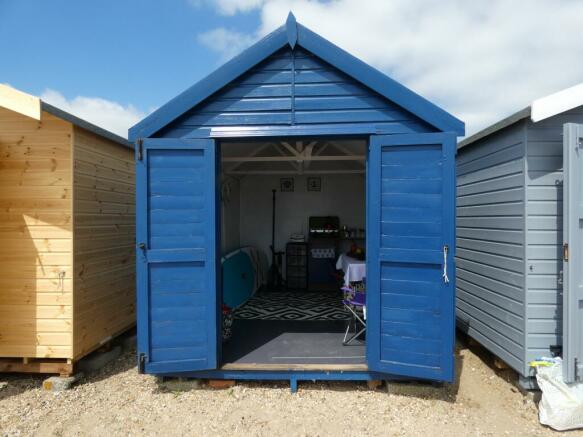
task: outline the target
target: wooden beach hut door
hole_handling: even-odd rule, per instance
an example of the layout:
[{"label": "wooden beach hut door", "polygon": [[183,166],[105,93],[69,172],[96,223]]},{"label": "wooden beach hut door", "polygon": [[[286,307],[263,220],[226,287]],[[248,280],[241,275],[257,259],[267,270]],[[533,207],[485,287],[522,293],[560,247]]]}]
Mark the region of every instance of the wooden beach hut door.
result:
[{"label": "wooden beach hut door", "polygon": [[216,165],[214,140],[204,139],[147,139],[136,145],[137,179],[137,252],[139,356],[141,370],[151,373],[184,372],[217,368],[217,337],[216,210]]},{"label": "wooden beach hut door", "polygon": [[367,361],[370,370],[396,375],[445,381],[454,381],[454,350],[455,272],[454,261],[455,239],[455,138],[453,134],[436,133],[403,135],[371,136],[367,166],[368,189],[367,202]]},{"label": "wooden beach hut door", "polygon": [[582,225],[583,219],[583,125],[569,123],[564,125],[563,146],[563,169],[564,173],[563,190],[563,332],[563,379],[567,382],[583,381],[583,268],[583,229]]}]

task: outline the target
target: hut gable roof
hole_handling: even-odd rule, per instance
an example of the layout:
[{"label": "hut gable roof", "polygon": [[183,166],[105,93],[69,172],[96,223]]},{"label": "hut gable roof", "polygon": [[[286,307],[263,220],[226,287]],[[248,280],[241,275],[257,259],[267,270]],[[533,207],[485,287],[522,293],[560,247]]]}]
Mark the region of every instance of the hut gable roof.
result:
[{"label": "hut gable roof", "polygon": [[269,58],[285,50],[289,50],[311,54],[370,90],[374,94],[386,99],[400,109],[406,111],[438,131],[454,132],[462,136],[465,130],[464,123],[427,100],[336,46],[295,21],[295,17],[290,13],[285,25],[279,28],[164,105],[130,129],[129,134],[130,141],[151,136],[190,111],[195,107]]}]

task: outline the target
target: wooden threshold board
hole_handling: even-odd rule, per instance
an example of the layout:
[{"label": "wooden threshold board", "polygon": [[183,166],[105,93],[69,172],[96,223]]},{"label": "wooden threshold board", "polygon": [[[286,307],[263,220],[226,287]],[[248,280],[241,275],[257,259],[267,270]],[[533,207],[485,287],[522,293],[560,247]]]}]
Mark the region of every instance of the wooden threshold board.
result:
[{"label": "wooden threshold board", "polygon": [[224,370],[237,370],[270,371],[368,371],[368,366],[364,364],[295,364],[245,363],[226,363],[219,369]]}]

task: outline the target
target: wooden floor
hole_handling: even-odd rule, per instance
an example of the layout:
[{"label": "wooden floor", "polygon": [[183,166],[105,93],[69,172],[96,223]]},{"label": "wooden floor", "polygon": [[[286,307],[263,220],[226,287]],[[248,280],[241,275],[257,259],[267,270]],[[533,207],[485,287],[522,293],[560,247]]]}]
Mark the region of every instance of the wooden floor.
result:
[{"label": "wooden floor", "polygon": [[223,345],[223,370],[330,370],[363,371],[367,370],[366,359],[366,350],[364,341],[358,341],[346,346],[342,344],[345,326],[345,322],[324,322],[253,320],[235,320],[233,327],[233,337]]}]

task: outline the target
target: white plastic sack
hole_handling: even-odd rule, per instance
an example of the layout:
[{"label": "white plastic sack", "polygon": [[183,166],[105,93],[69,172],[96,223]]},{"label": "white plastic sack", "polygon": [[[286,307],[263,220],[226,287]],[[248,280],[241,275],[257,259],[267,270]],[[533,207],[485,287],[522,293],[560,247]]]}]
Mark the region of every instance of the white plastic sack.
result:
[{"label": "white plastic sack", "polygon": [[542,392],[542,396],[539,406],[539,419],[541,423],[560,431],[583,427],[583,384],[579,383],[567,384],[563,382],[562,363],[558,363],[548,367],[538,367],[536,375],[537,382]]}]

